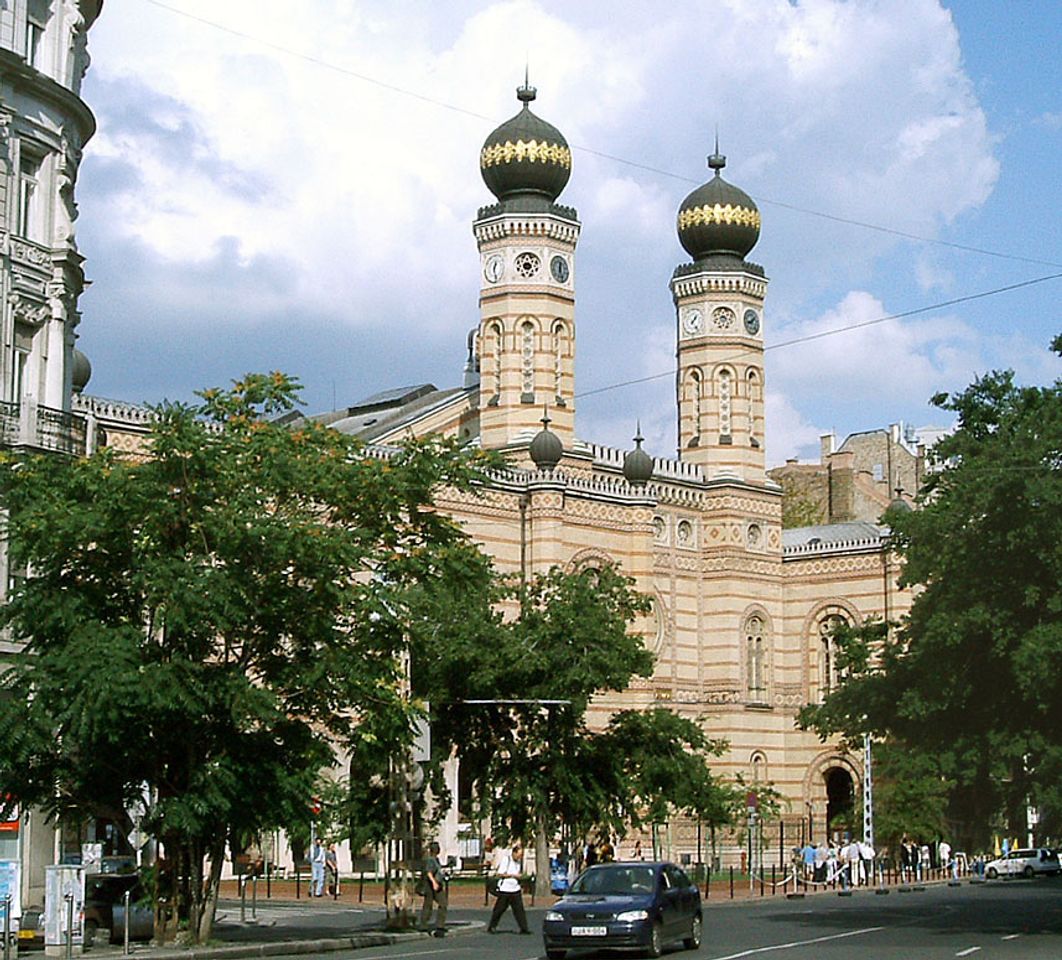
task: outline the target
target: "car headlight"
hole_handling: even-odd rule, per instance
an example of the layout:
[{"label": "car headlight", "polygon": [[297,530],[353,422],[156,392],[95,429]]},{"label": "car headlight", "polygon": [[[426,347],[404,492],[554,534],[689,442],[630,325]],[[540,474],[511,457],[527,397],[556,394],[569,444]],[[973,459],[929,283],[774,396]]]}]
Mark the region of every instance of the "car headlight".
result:
[{"label": "car headlight", "polygon": [[553,910],[548,910],[545,914],[545,921],[564,921],[564,916],[561,912]]},{"label": "car headlight", "polygon": [[638,910],[632,910],[623,912],[617,915],[616,919],[620,922],[631,922],[647,920],[649,916],[647,910],[642,909]]}]

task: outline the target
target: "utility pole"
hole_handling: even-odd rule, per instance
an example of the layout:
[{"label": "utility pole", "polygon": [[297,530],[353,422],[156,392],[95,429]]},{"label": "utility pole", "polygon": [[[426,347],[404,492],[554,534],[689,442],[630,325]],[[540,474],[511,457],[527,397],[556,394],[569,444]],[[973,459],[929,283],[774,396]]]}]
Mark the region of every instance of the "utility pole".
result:
[{"label": "utility pole", "polygon": [[868,732],[864,737],[864,786],[863,819],[863,837],[866,843],[873,847],[874,843],[872,758],[871,738]]}]

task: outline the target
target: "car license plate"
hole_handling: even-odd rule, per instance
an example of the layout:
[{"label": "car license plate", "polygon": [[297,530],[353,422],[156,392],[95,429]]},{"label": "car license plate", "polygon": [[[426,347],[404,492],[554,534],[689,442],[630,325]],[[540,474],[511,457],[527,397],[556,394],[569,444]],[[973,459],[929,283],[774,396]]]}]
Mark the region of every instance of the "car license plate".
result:
[{"label": "car license plate", "polygon": [[603,936],[607,935],[607,927],[602,925],[593,925],[591,926],[581,925],[571,927],[571,936]]}]

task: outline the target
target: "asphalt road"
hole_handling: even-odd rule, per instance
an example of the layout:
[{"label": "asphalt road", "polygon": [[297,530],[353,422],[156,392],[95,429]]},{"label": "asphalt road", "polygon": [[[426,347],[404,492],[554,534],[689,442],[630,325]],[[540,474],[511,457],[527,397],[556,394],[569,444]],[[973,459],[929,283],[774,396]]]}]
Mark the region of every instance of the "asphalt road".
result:
[{"label": "asphalt road", "polygon": [[[1060,960],[1062,956],[1062,878],[1011,881],[956,887],[932,886],[924,891],[877,896],[871,891],[860,891],[848,899],[828,893],[800,900],[773,899],[708,905],[705,912],[705,941],[697,953],[684,952],[679,945],[668,952],[668,956],[716,960],[940,960],[963,957],[975,960]],[[544,955],[540,936],[518,936],[509,915],[501,924],[508,931],[491,936],[482,931],[328,955],[336,960],[409,960],[421,957],[439,960],[486,958],[493,960],[536,960]],[[533,930],[540,930],[542,910],[528,911]],[[568,954],[574,960],[596,956],[587,950]]]}]

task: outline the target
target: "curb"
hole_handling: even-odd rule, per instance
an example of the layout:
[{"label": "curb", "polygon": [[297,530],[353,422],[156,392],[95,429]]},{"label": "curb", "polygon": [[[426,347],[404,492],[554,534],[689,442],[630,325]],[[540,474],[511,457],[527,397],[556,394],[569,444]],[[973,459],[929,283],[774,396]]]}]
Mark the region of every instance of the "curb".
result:
[{"label": "curb", "polygon": [[[241,958],[270,957],[288,955],[311,955],[376,947],[432,939],[431,933],[419,931],[368,932],[336,938],[307,939],[226,945],[202,948],[177,949],[170,947],[157,949],[149,947],[135,951],[131,956],[154,960],[234,960]],[[486,926],[483,922],[473,921],[447,930],[447,938],[473,932]],[[102,959],[116,954],[97,954]]]}]

